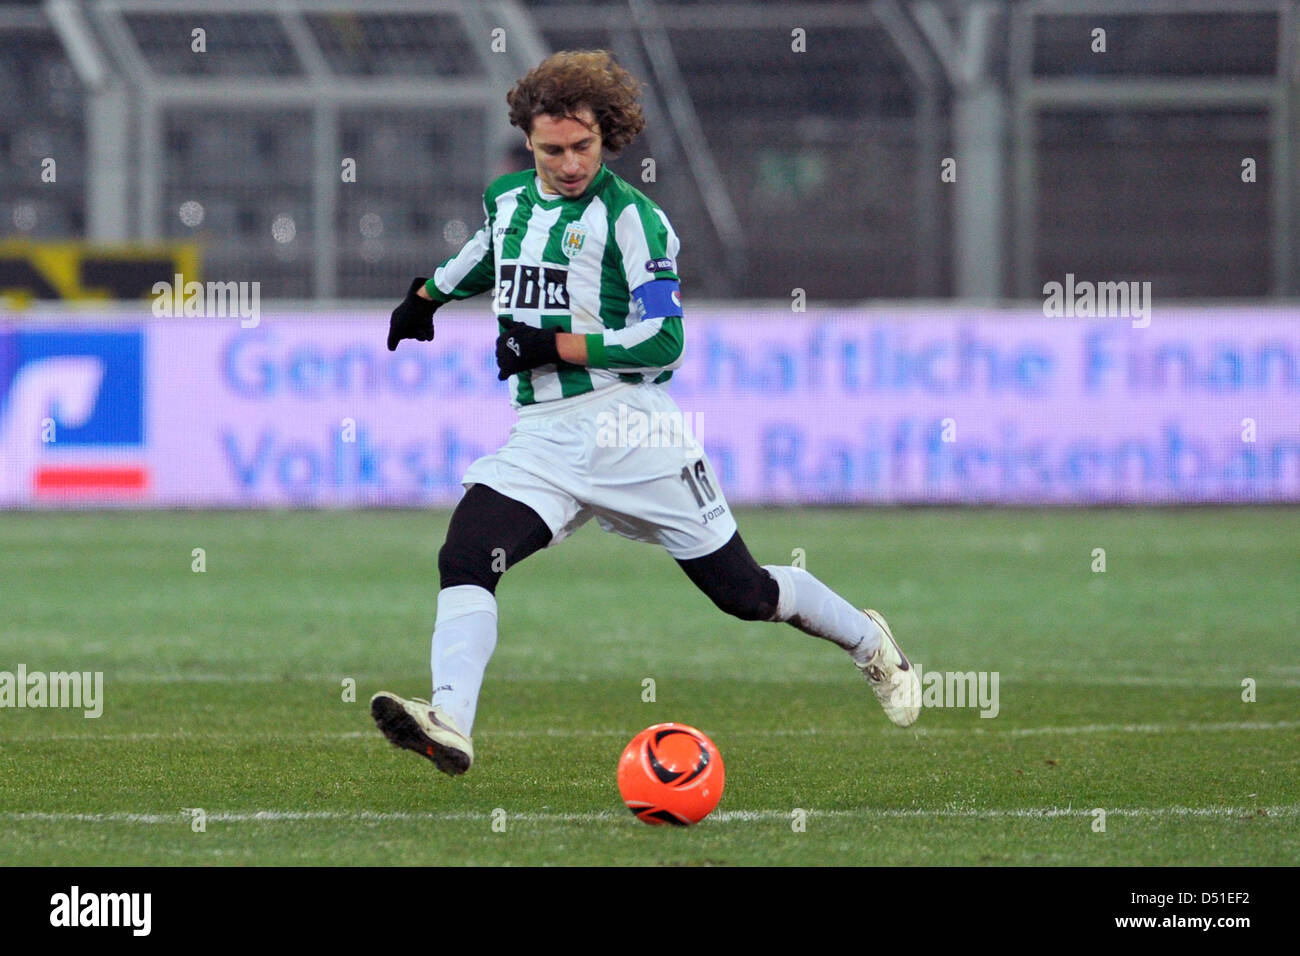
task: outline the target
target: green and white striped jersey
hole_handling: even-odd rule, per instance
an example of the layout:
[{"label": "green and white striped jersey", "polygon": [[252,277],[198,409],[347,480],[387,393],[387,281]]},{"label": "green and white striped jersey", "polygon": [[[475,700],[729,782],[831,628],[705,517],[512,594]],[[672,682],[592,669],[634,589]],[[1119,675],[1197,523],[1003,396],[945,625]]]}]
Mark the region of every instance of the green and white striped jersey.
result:
[{"label": "green and white striped jersey", "polygon": [[484,193],[485,224],[455,255],[439,266],[425,287],[434,301],[445,302],[494,290],[493,308],[498,320],[514,319],[533,326],[586,335],[589,366],[548,365],[510,377],[512,402],[518,406],[554,401],[591,392],[621,382],[666,382],[681,362],[684,342],[681,315],[641,315],[634,292],[645,283],[661,279],[677,281],[676,260],[681,245],[666,216],[653,201],[602,164],[585,193],[574,199],[540,193],[534,169],[499,177]]}]

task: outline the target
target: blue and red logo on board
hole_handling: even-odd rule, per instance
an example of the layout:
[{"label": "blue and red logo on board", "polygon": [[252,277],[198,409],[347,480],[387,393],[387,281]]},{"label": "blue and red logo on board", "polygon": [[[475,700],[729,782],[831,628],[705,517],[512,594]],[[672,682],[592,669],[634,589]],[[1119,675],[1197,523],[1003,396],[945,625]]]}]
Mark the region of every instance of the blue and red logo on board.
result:
[{"label": "blue and red logo on board", "polygon": [[148,489],[150,476],[144,457],[144,361],[143,332],[138,328],[103,330],[70,329],[13,330],[0,334],[0,473],[0,500],[19,502],[30,497],[138,497]]}]

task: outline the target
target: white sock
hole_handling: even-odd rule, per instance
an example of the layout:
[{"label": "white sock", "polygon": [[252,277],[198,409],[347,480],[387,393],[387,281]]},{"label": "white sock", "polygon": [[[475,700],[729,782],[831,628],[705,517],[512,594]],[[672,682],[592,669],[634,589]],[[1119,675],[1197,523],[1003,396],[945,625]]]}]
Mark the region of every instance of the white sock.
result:
[{"label": "white sock", "polygon": [[773,620],[787,622],[806,633],[829,640],[847,650],[857,662],[865,662],[879,647],[884,635],[878,625],[804,569],[791,566],[762,566],[777,581],[779,588],[778,608]]},{"label": "white sock", "polygon": [[460,585],[441,590],[438,595],[436,623],[432,638],[431,661],[433,688],[431,703],[440,706],[467,735],[471,733],[485,668],[495,648],[497,637],[497,603],[492,593],[476,585]]}]

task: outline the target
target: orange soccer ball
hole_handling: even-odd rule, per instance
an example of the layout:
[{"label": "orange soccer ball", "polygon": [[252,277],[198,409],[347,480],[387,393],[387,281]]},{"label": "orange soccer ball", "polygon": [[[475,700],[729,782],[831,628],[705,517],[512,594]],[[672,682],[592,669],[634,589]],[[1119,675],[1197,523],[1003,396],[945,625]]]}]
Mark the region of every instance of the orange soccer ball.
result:
[{"label": "orange soccer ball", "polygon": [[699,822],[715,808],[723,792],[725,772],[719,751],[708,737],[695,728],[680,723],[663,723],[649,727],[635,736],[623,751],[618,767],[618,785],[625,803],[637,818],[648,824],[666,824],[685,826]]}]

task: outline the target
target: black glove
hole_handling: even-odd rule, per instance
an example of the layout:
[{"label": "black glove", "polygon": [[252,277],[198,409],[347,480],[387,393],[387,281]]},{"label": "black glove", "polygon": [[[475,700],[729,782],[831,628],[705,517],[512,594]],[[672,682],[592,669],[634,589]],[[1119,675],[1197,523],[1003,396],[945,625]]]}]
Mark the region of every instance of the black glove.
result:
[{"label": "black glove", "polygon": [[504,380],[513,374],[541,366],[560,362],[557,344],[558,328],[539,329],[517,321],[507,321],[505,330],[499,336],[496,343],[496,356],[499,369],[499,380]]},{"label": "black glove", "polygon": [[416,293],[427,281],[427,277],[417,277],[413,282],[403,302],[392,312],[387,343],[388,351],[395,351],[399,342],[404,339],[414,339],[420,341],[430,341],[434,339],[434,330],[432,316],[440,304],[421,297]]}]

